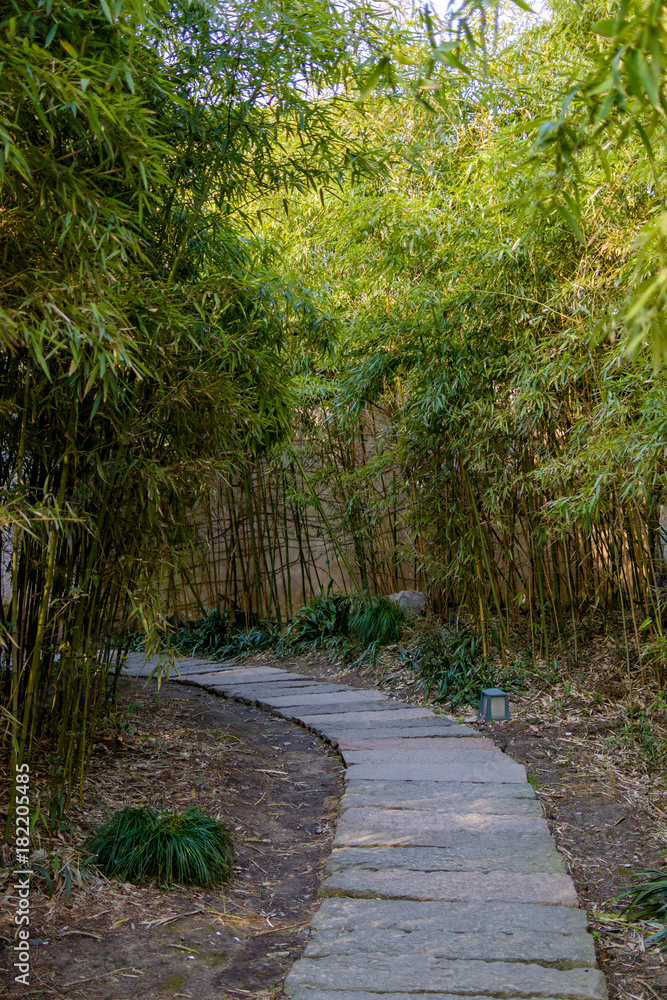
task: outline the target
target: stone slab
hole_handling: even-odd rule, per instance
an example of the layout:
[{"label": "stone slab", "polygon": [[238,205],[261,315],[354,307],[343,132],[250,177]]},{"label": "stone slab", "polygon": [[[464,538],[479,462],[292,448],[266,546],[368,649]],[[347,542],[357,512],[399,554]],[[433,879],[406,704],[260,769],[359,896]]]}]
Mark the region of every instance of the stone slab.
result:
[{"label": "stone slab", "polygon": [[[291,997],[295,1000],[425,1000],[425,994],[386,992],[379,993],[356,990],[326,990],[314,988],[302,987],[291,988],[287,986],[285,990],[287,996]],[[489,1000],[489,994],[482,996],[478,994],[474,996],[448,993],[432,993],[427,994],[429,1000]],[[562,998],[546,997],[542,994],[526,998],[508,997],[502,1000],[562,1000]]]},{"label": "stone slab", "polygon": [[[389,733],[388,736],[402,737],[406,733],[416,737],[429,735],[431,731],[438,734],[445,734],[449,728],[456,728],[463,725],[448,717],[434,714],[430,710],[420,707],[412,706],[418,714],[414,717],[405,718],[400,723],[390,720],[383,724],[382,728],[397,729],[396,733]],[[363,732],[363,727],[357,724],[353,718],[348,720],[342,719],[337,725],[340,732],[349,729],[349,735],[356,736]],[[375,726],[372,733],[376,733]]]},{"label": "stone slab", "polygon": [[428,955],[452,959],[476,959],[483,954],[485,961],[509,961],[530,962],[564,969],[595,966],[595,949],[592,936],[586,931],[586,917],[582,910],[526,904],[478,903],[449,904],[380,900],[330,898],[323,901],[312,925],[316,933],[309,941],[304,954],[308,958],[359,953],[394,955],[402,961],[405,955]]},{"label": "stone slab", "polygon": [[485,746],[490,749],[495,746],[493,741],[466,726],[455,726],[448,727],[432,735],[426,736],[421,733],[410,736],[404,736],[399,727],[395,727],[400,731],[396,735],[388,737],[375,732],[375,727],[369,732],[367,728],[364,736],[360,732],[355,736],[343,737],[344,742],[351,744],[349,749],[391,751],[406,748],[405,738],[412,740],[409,747],[411,752],[421,749],[433,750],[441,744],[450,748],[458,745],[449,741],[458,737],[451,730],[458,728],[465,737],[474,733],[481,742],[478,746]]},{"label": "stone slab", "polygon": [[455,931],[461,935],[469,933],[494,933],[499,930],[504,934],[531,931],[569,936],[584,934],[590,944],[594,942],[587,930],[587,917],[585,912],[578,908],[544,906],[537,904],[506,902],[467,902],[451,903],[445,907],[439,902],[331,897],[323,900],[312,921],[312,926],[318,933],[327,929],[354,930],[368,928],[397,928],[407,932],[419,932],[429,927],[435,936],[443,931]]},{"label": "stone slab", "polygon": [[354,937],[350,931],[321,931],[313,937],[303,953],[306,959],[336,956],[393,956],[398,963],[417,956],[431,956],[439,959],[458,960],[478,959],[483,954],[485,961],[523,962],[562,969],[594,967],[596,961],[594,945],[588,934],[571,935],[525,932],[508,933],[501,931],[462,934],[455,931],[442,930],[435,936],[430,928],[408,932],[395,929],[379,929],[366,928],[355,930]]},{"label": "stone slab", "polygon": [[489,785],[482,790],[478,783],[461,782],[411,781],[382,781],[348,780],[341,804],[341,810],[358,807],[431,810],[435,811],[456,812],[467,810],[477,813],[512,815],[543,815],[542,806],[530,785],[503,784]]},{"label": "stone slab", "polygon": [[[481,733],[467,726],[453,723],[446,725],[437,725],[431,724],[418,729],[414,727],[386,726],[373,727],[372,738],[367,727],[338,727],[335,738],[339,745],[348,749],[372,749],[379,741],[390,740],[422,739],[435,740],[456,737],[484,738]],[[418,721],[430,722],[428,720],[413,720]]]},{"label": "stone slab", "polygon": [[286,980],[286,988],[291,992],[300,989],[330,990],[334,993],[343,990],[358,990],[374,992],[443,993],[477,994],[498,1000],[502,998],[557,997],[563,1000],[604,1000],[607,995],[603,974],[595,968],[555,969],[530,963],[474,960],[448,960],[426,955],[404,956],[398,962],[390,955],[357,955],[321,957],[317,959],[303,958],[293,966]]},{"label": "stone slab", "polygon": [[[333,694],[330,702],[324,701],[324,695],[321,701],[317,702],[313,699],[311,704],[302,704],[291,706],[274,706],[274,710],[278,712],[286,718],[293,718],[319,733],[320,729],[310,721],[315,717],[321,720],[331,716],[344,715],[348,720],[351,715],[369,717],[376,713],[383,717],[405,711],[411,710],[400,702],[384,701],[360,697],[359,700],[334,701]],[[327,736],[328,740],[336,737]]]},{"label": "stone slab", "polygon": [[401,703],[393,702],[391,706],[395,705],[399,708],[389,708],[386,704],[378,707],[376,712],[371,713],[358,708],[354,712],[350,711],[335,713],[316,714],[315,712],[302,716],[301,721],[310,728],[321,732],[329,738],[334,738],[339,725],[341,729],[348,728],[352,725],[361,725],[371,721],[375,724],[390,721],[393,726],[405,721],[426,718],[433,719],[433,713],[425,709],[414,707],[401,706]]},{"label": "stone slab", "polygon": [[399,962],[419,956],[430,956],[440,959],[458,960],[477,959],[483,954],[485,961],[524,962],[563,969],[589,968],[595,965],[595,950],[592,939],[585,931],[574,935],[544,932],[492,929],[462,933],[453,928],[435,931],[431,926],[407,931],[397,928],[358,927],[354,931],[343,929],[318,931],[310,941],[304,952],[304,958],[322,958],[332,956],[392,956]]},{"label": "stone slab", "polygon": [[182,682],[199,684],[203,686],[215,687],[236,686],[243,684],[251,684],[277,682],[284,680],[296,681],[307,677],[306,675],[291,673],[276,668],[259,666],[250,668],[246,667],[240,668],[236,666],[223,671],[203,671],[195,675],[188,675]]},{"label": "stone slab", "polygon": [[[165,671],[169,666],[169,679],[173,679],[179,675],[184,676],[189,674],[199,673],[204,669],[208,668],[222,669],[223,665],[212,661],[190,658],[175,658],[173,666],[168,659],[163,659],[162,664]],[[156,656],[146,659],[143,653],[129,654],[120,675],[148,678],[158,666],[160,662],[160,657]]]},{"label": "stone slab", "polygon": [[488,873],[472,872],[418,872],[401,869],[375,871],[364,869],[346,869],[333,873],[322,885],[320,891],[321,896],[343,895],[367,898],[443,900],[452,902],[479,901],[507,901],[578,907],[578,900],[572,879],[566,874],[521,874],[493,871]]},{"label": "stone slab", "polygon": [[541,835],[520,837],[509,843],[506,838],[482,837],[473,840],[464,833],[452,835],[446,847],[334,847],[327,861],[326,872],[331,873],[347,869],[365,869],[373,871],[404,869],[415,872],[477,871],[482,872],[503,871],[529,874],[536,873],[565,873],[564,860],[556,849],[552,838]]},{"label": "stone slab", "polygon": [[511,782],[526,783],[525,769],[502,752],[487,738],[473,740],[450,738],[437,740],[426,739],[398,740],[383,740],[382,747],[359,750],[349,750],[342,753],[348,768],[348,778],[435,780],[455,780]]},{"label": "stone slab", "polygon": [[449,757],[459,753],[464,759],[472,752],[476,754],[485,750],[495,756],[509,758],[498,749],[493,741],[487,737],[481,736],[475,741],[474,745],[465,739],[447,737],[427,738],[414,737],[407,746],[402,738],[374,739],[369,732],[367,739],[369,746],[361,748],[358,754],[351,752],[351,757],[368,755],[364,751],[369,751],[378,755],[383,754],[389,758],[394,759],[397,753],[408,754],[412,756],[422,753],[433,755],[438,755],[441,751]]},{"label": "stone slab", "polygon": [[362,689],[353,689],[347,688],[336,694],[305,693],[301,695],[296,694],[276,697],[275,707],[291,707],[298,706],[304,709],[311,709],[310,714],[316,714],[314,710],[326,709],[333,705],[335,711],[339,712],[349,706],[353,706],[362,703],[380,703],[385,710],[392,702],[380,692]]},{"label": "stone slab", "polygon": [[239,697],[259,703],[268,702],[276,697],[291,696],[297,697],[302,694],[318,693],[323,694],[332,694],[348,690],[344,686],[332,684],[317,684],[312,682],[293,680],[291,676],[287,674],[286,678],[275,678],[256,683],[249,682],[243,683],[220,681],[220,688],[231,696]]},{"label": "stone slab", "polygon": [[343,757],[348,768],[347,775],[348,779],[397,780],[422,780],[521,783],[527,783],[525,768],[495,748],[488,748],[486,740],[450,739],[438,741],[438,747],[418,746],[431,741],[410,740],[408,748],[402,745],[392,750],[362,750],[343,751]]},{"label": "stone slab", "polygon": [[508,842],[526,834],[532,835],[541,833],[548,836],[549,830],[546,820],[531,816],[505,816],[494,814],[467,812],[449,813],[425,810],[389,809],[380,810],[366,807],[348,808],[339,819],[334,842],[334,846],[447,846],[453,834],[464,833],[474,841],[481,836],[490,835],[500,839],[505,838]]}]

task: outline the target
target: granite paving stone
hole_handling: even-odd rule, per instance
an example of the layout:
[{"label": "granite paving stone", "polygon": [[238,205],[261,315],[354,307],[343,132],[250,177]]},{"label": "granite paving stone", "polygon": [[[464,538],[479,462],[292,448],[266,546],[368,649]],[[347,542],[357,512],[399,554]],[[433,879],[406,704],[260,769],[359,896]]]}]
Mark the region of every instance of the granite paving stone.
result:
[{"label": "granite paving stone", "polygon": [[[457,994],[432,992],[426,993],[366,992],[359,990],[331,990],[308,987],[299,987],[293,988],[289,986],[286,990],[287,995],[296,1000],[380,1000],[427,1000],[482,1000],[488,1000],[497,994],[474,995],[474,996]],[[547,997],[542,994],[534,995],[530,997],[503,997],[503,1000],[563,1000],[563,998]]]},{"label": "granite paving stone", "polygon": [[303,716],[301,720],[307,726],[321,732],[328,738],[335,738],[335,733],[339,725],[343,728],[351,725],[360,726],[371,720],[375,724],[390,722],[392,726],[407,721],[411,722],[417,719],[434,719],[433,714],[426,709],[403,705],[397,702],[378,706],[377,713],[372,716],[361,708],[357,707],[354,711],[350,710],[344,712],[320,714],[313,712]]},{"label": "granite paving stone", "polygon": [[[431,741],[410,740],[405,748],[402,743],[394,750],[361,750],[344,751],[343,756],[348,769],[347,774],[350,779],[361,778],[380,780],[392,779],[454,781],[526,783],[525,769],[495,747],[489,748],[486,740],[440,740],[438,747],[418,746],[413,748],[413,744],[426,743]],[[455,742],[463,745],[455,747]]]},{"label": "granite paving stone", "polygon": [[403,741],[410,739],[422,739],[426,738],[433,740],[456,737],[470,737],[480,739],[485,738],[478,731],[462,724],[437,725],[438,720],[422,720],[418,719],[414,722],[422,722],[430,724],[419,728],[414,727],[402,729],[396,726],[374,727],[372,739],[368,737],[368,727],[337,727],[334,735],[337,743],[342,747],[349,749],[369,749],[386,739],[399,739]]},{"label": "granite paving stone", "polygon": [[388,697],[380,692],[347,688],[335,694],[329,695],[325,693],[305,693],[300,695],[296,692],[291,695],[282,696],[277,693],[276,707],[289,707],[298,706],[304,709],[311,709],[310,714],[315,714],[315,710],[319,710],[333,706],[337,712],[348,706],[353,706],[359,703],[379,703],[385,709],[396,703],[391,702]]},{"label": "granite paving stone", "polygon": [[449,960],[427,955],[401,956],[398,961],[391,955],[390,954],[330,956],[314,959],[303,957],[293,967],[286,980],[286,992],[305,987],[332,990],[363,990],[378,993],[403,991],[412,993],[457,992],[486,995],[495,998],[553,996],[568,1000],[604,1000],[606,993],[603,974],[595,968],[554,969],[531,963],[457,959]]},{"label": "granite paving stone", "polygon": [[595,966],[595,950],[592,936],[586,933],[586,917],[579,909],[567,909],[560,913],[556,907],[499,903],[458,903],[444,907],[440,904],[384,900],[330,898],[324,900],[313,921],[313,927],[317,932],[308,944],[304,954],[308,958],[359,953],[381,954],[398,956],[423,954],[452,959],[475,959],[484,954],[485,960],[530,962],[562,969]]},{"label": "granite paving stone", "polygon": [[[421,931],[428,927],[436,934],[445,931],[455,931],[460,935],[500,930],[506,934],[531,931],[550,934],[560,934],[571,937],[587,930],[587,915],[581,908],[561,908],[536,904],[521,904],[513,902],[483,902],[477,901],[452,903],[445,907],[439,902],[331,897],[323,900],[312,921],[312,928],[317,932],[330,929],[349,930],[368,927],[378,928],[398,928],[406,932]],[[593,941],[592,934],[585,933],[585,942],[588,947]]]},{"label": "granite paving stone", "polygon": [[565,873],[564,860],[556,849],[552,837],[543,834],[522,836],[509,839],[505,836],[482,836],[472,839],[465,832],[451,835],[446,847],[411,846],[407,847],[342,847],[333,849],[325,866],[328,873],[350,868],[369,869],[375,871],[402,869],[419,872],[450,871],[500,871],[526,873]]},{"label": "granite paving stone", "polygon": [[472,900],[501,901],[510,899],[515,902],[534,903],[577,907],[578,899],[571,878],[564,874],[521,874],[502,871],[478,872],[418,872],[402,869],[377,871],[356,868],[337,871],[322,883],[320,892],[322,896],[346,895],[368,898],[378,898],[439,900],[455,902]]},{"label": "granite paving stone", "polygon": [[[160,663],[160,657],[156,656],[146,659],[144,653],[129,653],[122,668],[122,675],[148,678]],[[219,670],[223,665],[210,661],[192,658],[175,657],[172,666],[167,659],[162,659],[162,668],[169,666],[171,679],[180,674],[181,676],[198,673],[207,668],[210,662],[210,667]]]},{"label": "granite paving stone", "polygon": [[[340,698],[336,700],[336,696],[332,695],[329,700],[325,700],[326,696],[322,696],[322,700],[318,702],[314,700],[309,704],[301,704],[290,706],[275,706],[275,710],[286,718],[295,718],[317,732],[321,732],[318,725],[311,725],[310,720],[315,710],[320,718],[330,715],[339,714],[343,708],[358,714],[380,713],[384,716],[390,713],[410,711],[408,707],[399,702],[375,700],[361,697],[345,701]],[[359,692],[360,696],[366,692]]]},{"label": "granite paving stone", "polygon": [[347,780],[345,793],[341,802],[341,810],[357,807],[371,807],[381,809],[412,809],[457,812],[467,810],[477,813],[517,814],[543,816],[542,806],[530,784],[493,784],[480,788],[479,783],[462,782],[412,781],[373,781],[361,780]]},{"label": "granite paving stone", "polygon": [[[425,1000],[426,996],[430,1000],[489,1000],[490,996],[495,998],[495,994],[476,995],[443,993],[433,992],[428,993],[366,992],[359,990],[350,990],[320,989],[309,987],[299,987],[293,988],[289,986],[285,992],[295,1000],[380,1000]],[[563,1000],[562,997],[545,996],[541,993],[526,997],[510,996],[502,1000]]]},{"label": "granite paving stone", "polygon": [[267,702],[277,697],[295,696],[313,693],[317,690],[318,694],[331,694],[347,690],[343,685],[327,684],[318,685],[311,682],[278,678],[273,678],[266,681],[255,683],[250,682],[242,683],[220,681],[219,687],[231,696],[247,700],[252,699]]},{"label": "granite paving stone", "polygon": [[[438,735],[445,734],[448,730],[463,728],[478,735],[477,731],[454,720],[439,715],[435,715],[427,709],[417,708],[417,716],[404,718],[400,723],[389,720],[381,727],[373,729],[373,737],[378,738],[385,729],[396,730],[388,734],[389,737],[427,736],[433,733]],[[365,731],[368,737],[368,732],[353,719],[345,715],[337,724],[338,730],[345,735],[349,729],[349,735],[360,736]]]},{"label": "granite paving stone", "polygon": [[513,837],[541,833],[548,835],[549,829],[546,820],[533,816],[503,816],[495,814],[470,812],[446,813],[422,810],[412,810],[374,809],[366,807],[358,807],[345,810],[338,823],[333,846],[447,846],[451,835],[464,832],[474,839],[487,835]]},{"label": "granite paving stone", "polygon": [[306,675],[294,673],[289,674],[277,668],[259,666],[239,668],[237,663],[234,668],[221,671],[203,671],[199,674],[191,675],[178,679],[182,683],[189,683],[218,688],[222,688],[246,684],[269,683],[280,683],[286,679],[293,681],[303,679],[309,679]]}]

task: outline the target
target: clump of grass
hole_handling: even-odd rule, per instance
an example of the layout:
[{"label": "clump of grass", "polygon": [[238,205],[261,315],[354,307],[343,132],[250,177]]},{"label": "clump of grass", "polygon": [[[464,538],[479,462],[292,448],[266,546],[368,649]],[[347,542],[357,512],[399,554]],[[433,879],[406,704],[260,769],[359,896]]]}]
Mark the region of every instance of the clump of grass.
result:
[{"label": "clump of grass", "polygon": [[172,647],[193,656],[200,654],[213,657],[217,654],[221,654],[229,642],[231,630],[231,616],[225,611],[221,611],[216,608],[212,608],[207,610],[202,618],[179,628],[169,635],[169,640]]},{"label": "clump of grass", "polygon": [[35,880],[50,897],[63,894],[68,902],[73,889],[83,889],[104,881],[95,863],[95,858],[88,852],[62,846],[57,850],[38,850],[31,856],[30,865]]},{"label": "clump of grass", "polygon": [[481,639],[460,623],[446,623],[434,616],[414,623],[412,642],[399,652],[403,661],[414,670],[422,683],[426,697],[442,703],[449,702],[453,710],[464,704],[474,704],[478,701],[480,690],[485,687],[499,687],[509,691],[518,690],[524,670],[519,664],[503,665],[485,655]]},{"label": "clump of grass", "polygon": [[361,599],[356,601],[353,606],[349,617],[349,630],[362,647],[367,648],[374,644],[378,646],[392,644],[398,642],[401,633],[401,629],[406,620],[406,614],[396,603],[385,597],[378,597],[371,599]]},{"label": "clump of grass", "polygon": [[272,648],[282,656],[321,650],[348,658],[361,652],[360,663],[367,659],[374,660],[379,647],[398,641],[406,618],[405,612],[388,598],[351,597],[343,593],[332,593],[331,588],[299,609],[280,631],[277,624],[265,621],[246,629],[237,628],[230,613],[211,609],[199,620],[180,627],[169,635],[170,646],[190,655],[204,655],[211,659],[222,660]]},{"label": "clump of grass", "polygon": [[350,598],[344,594],[323,593],[319,596],[298,610],[286,626],[277,644],[276,651],[282,655],[313,651],[317,649],[324,649],[333,653],[342,652],[346,646],[349,628]]},{"label": "clump of grass", "polygon": [[632,886],[619,895],[618,899],[631,897],[625,906],[626,914],[631,917],[641,920],[653,921],[665,924],[664,928],[646,938],[644,943],[648,946],[659,946],[661,950],[667,949],[667,870],[649,868],[633,876],[638,879],[645,879],[638,885]]},{"label": "clump of grass", "polygon": [[168,635],[169,645],[180,652],[192,656],[204,656],[217,662],[273,647],[278,635],[278,626],[271,622],[261,622],[244,629],[236,624],[232,613],[212,608],[207,610],[202,618],[188,623],[170,631]]},{"label": "clump of grass", "polygon": [[96,858],[95,864],[104,875],[135,883],[154,881],[161,885],[173,883],[206,887],[219,885],[231,879],[234,859],[234,848],[232,835],[227,825],[203,813],[194,806],[189,806],[181,813],[158,813],[150,807],[127,808],[111,817],[90,840],[86,846]]}]

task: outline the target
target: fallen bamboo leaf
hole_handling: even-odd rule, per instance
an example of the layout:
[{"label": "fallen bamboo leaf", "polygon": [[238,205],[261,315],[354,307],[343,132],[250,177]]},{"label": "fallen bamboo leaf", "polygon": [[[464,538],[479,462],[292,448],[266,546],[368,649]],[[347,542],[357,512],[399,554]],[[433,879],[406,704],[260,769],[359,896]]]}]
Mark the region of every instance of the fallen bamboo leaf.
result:
[{"label": "fallen bamboo leaf", "polygon": [[102,937],[99,935],[92,932],[85,931],[79,930],[64,930],[60,932],[60,936],[74,935],[83,936],[96,939],[101,941]]},{"label": "fallen bamboo leaf", "polygon": [[163,926],[171,922],[187,916],[208,912],[200,908],[194,910],[168,916],[147,921],[140,921],[141,925],[145,925],[149,929],[158,926]]}]

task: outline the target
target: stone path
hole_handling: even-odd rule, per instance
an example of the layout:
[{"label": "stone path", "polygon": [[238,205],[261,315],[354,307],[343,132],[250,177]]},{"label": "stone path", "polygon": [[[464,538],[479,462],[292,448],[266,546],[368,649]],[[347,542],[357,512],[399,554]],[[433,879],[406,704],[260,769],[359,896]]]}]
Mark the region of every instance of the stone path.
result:
[{"label": "stone path", "polygon": [[[297,1000],[376,1000],[380,993],[383,1000],[481,1000],[605,1000],[607,993],[583,912],[524,769],[474,730],[426,710],[388,699],[383,693],[323,682],[278,668],[182,659],[177,680],[256,705],[305,725],[337,746],[347,766],[347,783],[312,937],[286,979],[285,990]],[[148,677],[152,664],[144,665],[143,654],[130,654],[127,673]]]}]

